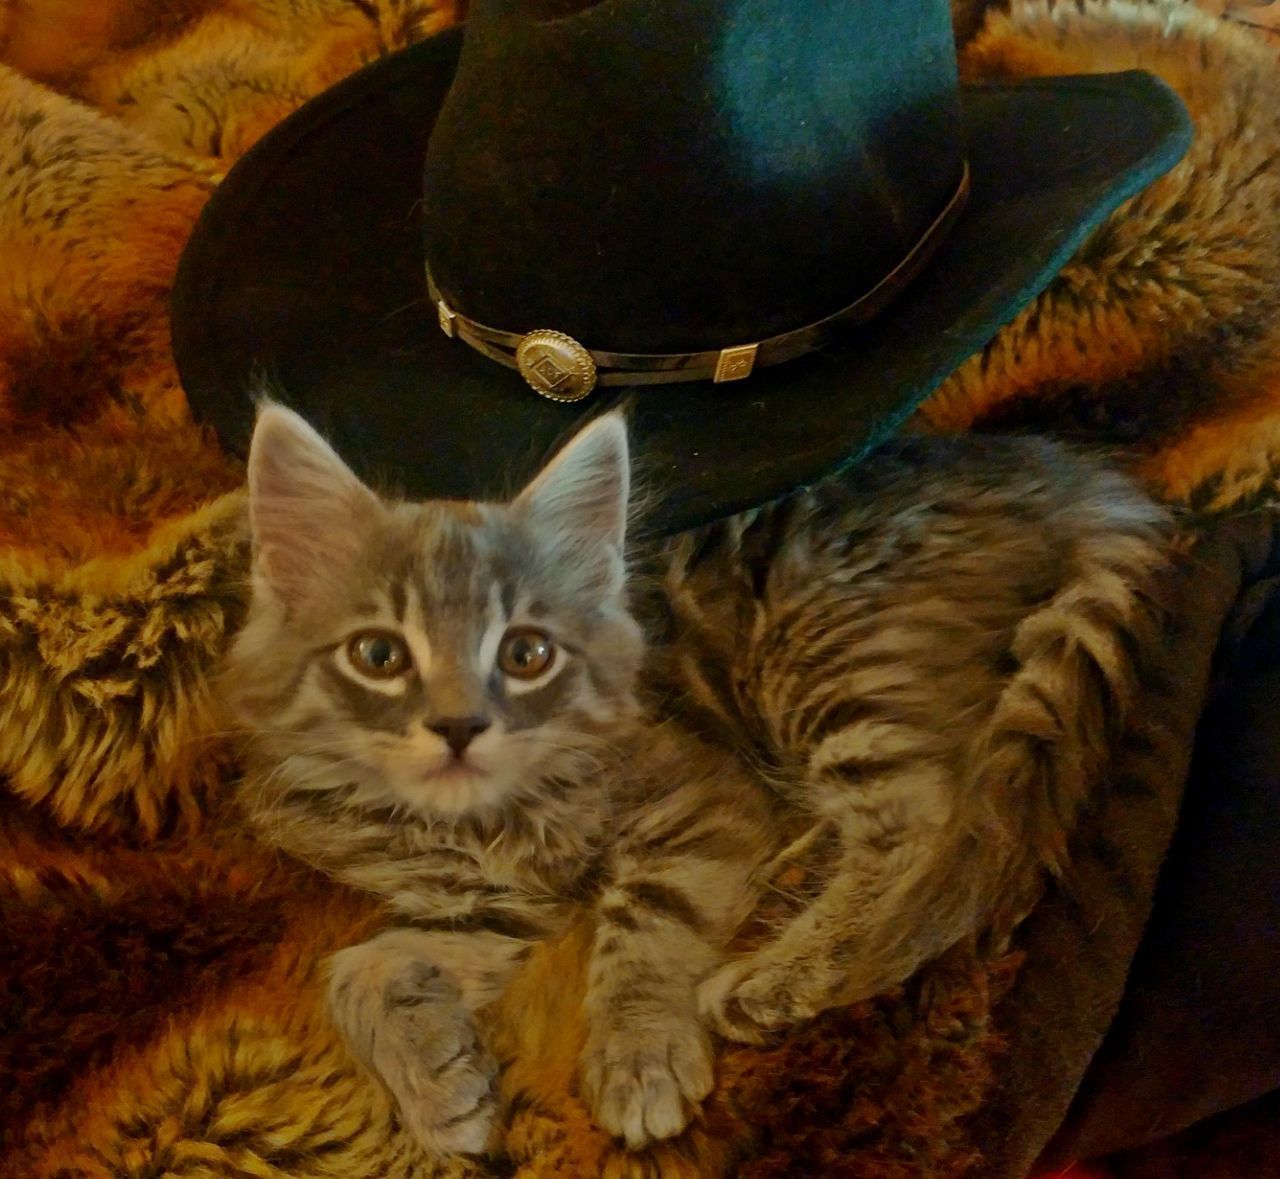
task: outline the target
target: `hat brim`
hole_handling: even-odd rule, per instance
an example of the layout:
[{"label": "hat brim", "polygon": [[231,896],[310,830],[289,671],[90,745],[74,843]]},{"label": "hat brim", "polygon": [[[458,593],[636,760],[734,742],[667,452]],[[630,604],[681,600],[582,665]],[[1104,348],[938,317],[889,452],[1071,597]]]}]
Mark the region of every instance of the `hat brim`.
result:
[{"label": "hat brim", "polygon": [[463,30],[454,28],[368,67],[306,104],[261,140],[230,172],[206,207],[181,261],[172,302],[173,346],[183,384],[196,417],[212,424],[224,445],[242,454],[252,427],[254,390],[264,380],[327,435],[361,475],[417,498],[504,499],[525,482],[584,418],[628,398],[639,472],[652,489],[646,523],[658,533],[683,529],[758,504],[815,481],[881,442],[960,364],[1041,291],[1105,216],[1176,163],[1190,143],[1190,124],[1182,104],[1160,81],[1139,72],[964,87],[962,101],[973,184],[968,207],[924,273],[877,319],[813,355],[758,371],[745,381],[602,390],[575,405],[556,404],[535,394],[518,375],[444,335],[426,295],[418,209],[426,143],[457,64]]}]

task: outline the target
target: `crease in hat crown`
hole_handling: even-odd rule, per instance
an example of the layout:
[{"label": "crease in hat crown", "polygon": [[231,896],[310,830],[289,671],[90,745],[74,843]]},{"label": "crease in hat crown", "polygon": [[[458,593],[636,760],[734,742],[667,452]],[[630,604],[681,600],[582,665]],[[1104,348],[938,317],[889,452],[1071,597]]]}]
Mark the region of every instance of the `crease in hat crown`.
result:
[{"label": "crease in hat crown", "polygon": [[475,0],[453,85],[436,121],[424,165],[424,238],[428,290],[445,334],[519,373],[535,391],[555,401],[578,402],[598,386],[742,380],[758,369],[810,353],[850,327],[877,316],[922,270],[962,211],[970,184],[959,119],[959,90],[948,0],[820,0],[796,9],[754,0],[609,0],[584,7],[581,0]]}]

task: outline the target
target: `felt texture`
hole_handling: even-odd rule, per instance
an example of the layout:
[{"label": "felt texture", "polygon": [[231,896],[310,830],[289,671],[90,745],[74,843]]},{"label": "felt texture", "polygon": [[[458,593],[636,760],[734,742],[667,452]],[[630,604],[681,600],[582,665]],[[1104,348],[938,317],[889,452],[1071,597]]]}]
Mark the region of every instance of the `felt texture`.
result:
[{"label": "felt texture", "polygon": [[[756,371],[747,383],[648,386],[634,395],[605,389],[569,406],[535,395],[519,375],[442,333],[424,289],[420,235],[420,162],[457,63],[460,38],[447,34],[359,73],[286,121],[248,155],[211,200],[182,259],[173,299],[173,339],[180,372],[198,418],[212,422],[229,449],[243,450],[254,413],[249,389],[265,377],[281,398],[321,425],[362,475],[417,497],[496,498],[525,484],[569,431],[620,398],[628,401],[636,464],[652,493],[643,526],[665,532],[699,523],[811,483],[890,433],[921,400],[1053,276],[1107,212],[1168,168],[1184,151],[1188,130],[1181,104],[1159,80],[1142,73],[976,86],[962,93],[962,113],[974,184],[966,208],[925,270],[885,313],[809,355]],[[810,224],[805,228],[816,246],[829,230]],[[567,217],[573,203],[559,196],[557,207]]]},{"label": "felt texture", "polygon": [[803,22],[756,0],[622,0],[549,21],[511,0],[475,0],[454,80],[430,136],[422,188],[427,259],[438,287],[458,311],[511,332],[554,326],[597,350],[662,353],[706,350],[768,338],[826,317],[871,289],[908,254],[956,191],[964,151],[947,0],[886,0],[878,5],[832,4],[815,7]]},{"label": "felt texture", "polygon": [[[1259,37],[1175,4],[1024,5],[990,24],[963,59],[972,75],[1150,65],[1177,87],[1195,115],[1198,137],[1185,163],[1110,218],[1034,305],[946,383],[916,427],[972,429],[1017,402],[1021,422],[1090,426],[1114,441],[1118,422],[1139,421],[1125,450],[1158,493],[1189,508],[1187,555],[1169,584],[1171,623],[1165,648],[1152,654],[1151,697],[1078,844],[1075,871],[1037,910],[1008,954],[963,950],[902,991],[827,1017],[764,1050],[726,1050],[717,1091],[695,1132],[657,1155],[629,1160],[592,1129],[572,1090],[585,929],[540,949],[493,1020],[506,1068],[506,1157],[490,1166],[429,1167],[413,1154],[384,1093],[351,1062],[322,1010],[322,958],[377,927],[375,906],[243,840],[221,808],[231,757],[209,705],[209,676],[244,600],[241,471],[189,417],[164,340],[163,296],[196,210],[222,173],[233,109],[275,101],[272,63],[307,43],[299,90],[311,94],[363,57],[382,53],[403,5],[253,0],[194,7],[84,4],[0,6],[0,47],[15,69],[0,72],[0,254],[13,262],[0,294],[0,776],[0,1076],[0,1170],[2,1176],[406,1177],[433,1174],[1023,1176],[1059,1124],[1120,1002],[1173,825],[1217,635],[1236,656],[1218,664],[1217,691],[1229,691],[1267,613],[1274,433],[1276,323],[1264,296],[1278,284],[1276,52]],[[1222,1157],[1267,1161],[1274,1106],[1259,1105],[1202,1133],[1116,1160],[1130,1174],[1207,1178]],[[125,114],[89,110],[92,86],[124,68],[125,44],[171,70]],[[1191,1117],[1246,1096],[1233,1084],[1198,1091]],[[1146,1100],[1172,1103],[1179,1095],[1150,1076]],[[194,100],[212,73],[222,105]]]}]

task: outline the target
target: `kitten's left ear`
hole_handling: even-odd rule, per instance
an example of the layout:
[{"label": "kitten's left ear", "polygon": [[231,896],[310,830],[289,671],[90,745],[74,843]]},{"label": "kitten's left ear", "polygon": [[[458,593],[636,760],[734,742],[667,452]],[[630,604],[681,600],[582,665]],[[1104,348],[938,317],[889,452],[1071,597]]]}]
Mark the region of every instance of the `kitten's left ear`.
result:
[{"label": "kitten's left ear", "polygon": [[581,542],[604,543],[621,552],[624,548],[630,483],[629,452],[624,413],[615,411],[595,419],[570,440],[535,479],[517,497],[513,506],[524,509],[540,530],[556,537]]},{"label": "kitten's left ear", "polygon": [[259,410],[248,459],[250,517],[255,549],[254,568],[265,589],[287,606],[302,603],[329,581],[346,575],[357,557],[371,521],[381,514],[380,502],[306,420],[281,405],[266,403]]}]

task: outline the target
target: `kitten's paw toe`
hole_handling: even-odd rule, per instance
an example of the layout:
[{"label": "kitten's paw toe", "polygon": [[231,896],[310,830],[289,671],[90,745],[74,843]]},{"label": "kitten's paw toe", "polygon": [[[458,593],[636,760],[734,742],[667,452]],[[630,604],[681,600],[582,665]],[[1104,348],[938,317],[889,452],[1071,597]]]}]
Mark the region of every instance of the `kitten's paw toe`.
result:
[{"label": "kitten's paw toe", "polygon": [[723,1037],[742,1043],[753,1044],[763,1043],[766,1029],[752,1018],[742,1007],[738,998],[738,989],[745,978],[749,977],[749,965],[746,961],[726,965],[705,979],[698,989],[698,1006],[703,1019]]},{"label": "kitten's paw toe", "polygon": [[752,976],[739,987],[735,997],[738,1006],[749,1020],[760,1028],[769,1031],[777,1031],[808,1019],[817,1014],[818,1009],[791,993],[786,984],[765,976]]},{"label": "kitten's paw toe", "polygon": [[489,1055],[473,1047],[462,1050],[451,1059],[433,1068],[415,1068],[401,1060],[399,1069],[390,1067],[388,1079],[407,1129],[433,1154],[483,1153],[489,1146],[498,1105],[495,1081],[497,1073],[496,1064]]},{"label": "kitten's paw toe", "polygon": [[607,1078],[595,1105],[595,1116],[600,1125],[613,1136],[623,1139],[629,1149],[640,1149],[652,1142],[674,1137],[684,1129],[688,1119],[676,1080],[663,1065],[640,1067],[635,1073],[614,1075]]},{"label": "kitten's paw toe", "polygon": [[761,963],[750,958],[725,966],[705,980],[699,989],[699,1003],[705,1017],[724,1037],[746,1043],[760,1044],[768,1034],[811,1018],[828,1006],[827,996],[835,988],[811,977],[807,972],[791,969],[784,965]]},{"label": "kitten's paw toe", "polygon": [[495,1085],[498,1067],[479,1039],[473,1019],[453,978],[431,962],[413,955],[378,952],[368,943],[339,951],[332,961],[329,996],[333,1015],[358,1058],[385,1084],[395,1098],[405,1129],[432,1155],[483,1152],[489,1145],[497,1104]]},{"label": "kitten's paw toe", "polygon": [[497,1106],[496,1086],[497,1064],[481,1043],[470,1012],[429,987],[407,990],[393,1003],[374,1057],[375,1068],[395,1094],[407,1128],[432,1154],[483,1153],[489,1142]]},{"label": "kitten's paw toe", "polygon": [[688,1125],[693,1108],[711,1092],[714,1082],[711,1046],[702,1027],[692,1018],[673,1028],[612,1029],[590,1039],[583,1056],[583,1085],[599,1125],[633,1149],[676,1136]]},{"label": "kitten's paw toe", "polygon": [[469,1062],[465,1065],[438,1074],[426,1084],[398,1089],[396,1096],[404,1127],[434,1155],[478,1155],[488,1150],[498,1109],[498,1099],[493,1086],[493,1069]]}]

